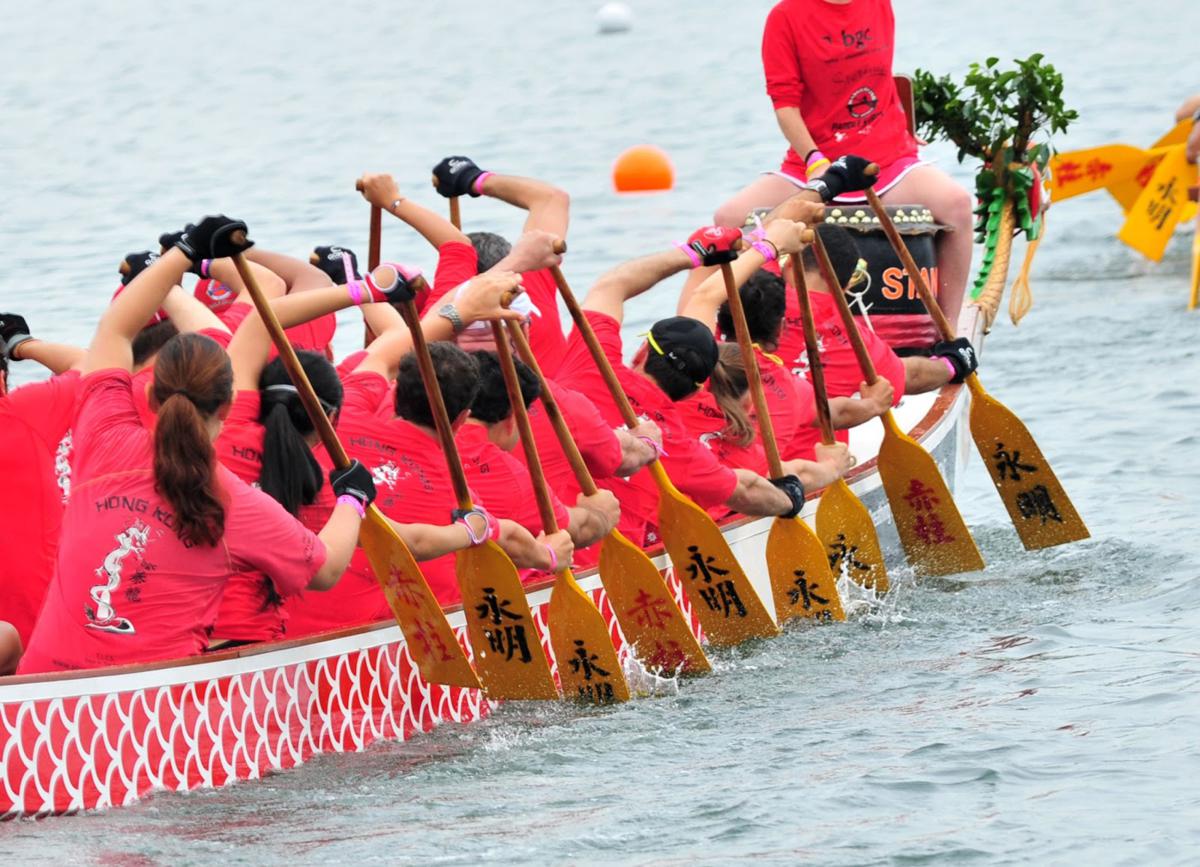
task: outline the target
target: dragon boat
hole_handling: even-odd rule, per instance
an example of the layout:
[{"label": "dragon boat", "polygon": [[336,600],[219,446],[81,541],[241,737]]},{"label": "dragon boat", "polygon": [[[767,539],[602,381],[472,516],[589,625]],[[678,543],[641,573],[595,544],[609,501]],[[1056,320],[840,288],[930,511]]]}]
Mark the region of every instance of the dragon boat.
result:
[{"label": "dragon boat", "polygon": [[[487,715],[495,706],[480,691],[425,682],[412,661],[398,625],[388,622],[172,661],[66,673],[0,678],[0,817],[43,816],[130,804],[153,792],[220,787],[300,765],[317,753],[362,751],[379,740],[407,740],[446,722],[467,723]],[[896,414],[902,426],[932,454],[951,487],[972,450],[967,422],[968,392],[952,384],[935,393],[905,398]],[[861,460],[846,480],[873,515],[887,559],[898,566],[903,556],[875,461],[882,428],[874,422],[852,431],[851,447]],[[722,525],[721,529],[764,600],[771,598],[764,549],[772,520],[743,518]],[[630,652],[595,570],[576,576],[605,616],[619,653]],[[998,292],[989,307],[986,298],[964,311],[959,330],[979,344],[999,298]],[[550,639],[546,621],[551,581],[526,588],[540,639],[549,656]],[[649,550],[699,637],[703,634],[663,550]],[[465,614],[459,606],[447,610],[449,621],[465,644]],[[813,496],[802,516],[812,524],[819,498]]]}]

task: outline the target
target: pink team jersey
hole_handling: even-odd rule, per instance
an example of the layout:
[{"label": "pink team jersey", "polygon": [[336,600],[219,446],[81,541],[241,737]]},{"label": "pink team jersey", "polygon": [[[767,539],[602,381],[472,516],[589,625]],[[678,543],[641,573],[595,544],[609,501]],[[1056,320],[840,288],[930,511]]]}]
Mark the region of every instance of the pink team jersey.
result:
[{"label": "pink team jersey", "polygon": [[5,488],[13,494],[0,528],[0,620],[8,621],[17,629],[23,645],[27,646],[53,574],[65,499],[68,495],[70,439],[65,439],[73,419],[81,382],[78,372],[69,372],[48,380],[20,387],[0,399],[0,477],[5,478]]},{"label": "pink team jersey", "polygon": [[225,533],[216,546],[186,545],[175,535],[173,508],[155,491],[152,434],[141,425],[131,393],[131,377],[127,371],[108,368],[83,377],[78,414],[74,423],[73,492],[65,513],[55,574],[20,670],[22,674],[168,659],[197,653],[204,647],[229,575],[253,569],[271,575],[277,592],[284,597],[304,588],[326,561],[325,545],[269,497],[245,484],[230,471],[218,466],[217,477],[226,504]]}]

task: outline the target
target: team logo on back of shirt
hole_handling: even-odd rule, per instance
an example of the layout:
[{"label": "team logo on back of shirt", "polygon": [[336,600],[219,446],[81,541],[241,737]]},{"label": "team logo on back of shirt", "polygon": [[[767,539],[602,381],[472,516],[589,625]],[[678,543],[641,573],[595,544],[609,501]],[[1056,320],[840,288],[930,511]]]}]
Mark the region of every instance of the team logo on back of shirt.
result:
[{"label": "team logo on back of shirt", "polygon": [[89,622],[85,626],[102,631],[128,635],[134,634],[136,630],[130,620],[117,615],[112,603],[112,596],[120,587],[126,558],[131,554],[140,558],[149,539],[150,527],[140,520],[135,520],[132,526],[116,535],[117,547],[107,554],[101,567],[96,569],[96,575],[104,581],[92,587],[88,592],[95,606],[85,604],[85,613]]},{"label": "team logo on back of shirt", "polygon": [[399,480],[399,469],[395,463],[389,461],[379,465],[372,469],[372,477],[376,486],[383,487],[394,490]]}]

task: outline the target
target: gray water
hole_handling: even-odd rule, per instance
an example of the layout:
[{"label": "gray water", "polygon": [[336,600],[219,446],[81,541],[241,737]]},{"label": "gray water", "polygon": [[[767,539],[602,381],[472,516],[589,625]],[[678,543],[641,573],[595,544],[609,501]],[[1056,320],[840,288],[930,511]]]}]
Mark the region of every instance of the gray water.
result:
[{"label": "gray water", "polygon": [[[1035,554],[1023,552],[978,461],[961,480],[960,503],[989,564],[983,573],[901,586],[883,606],[838,627],[794,629],[775,641],[715,655],[715,675],[683,684],[679,695],[595,712],[560,706],[506,707],[489,720],[355,755],[319,757],[301,769],[219,791],[156,795],[132,808],[0,827],[0,861],[126,864],[333,862],[437,863],[526,862],[919,864],[936,863],[1184,864],[1200,862],[1200,561],[1195,542],[1200,505],[1196,423],[1200,416],[1200,314],[1185,315],[1188,237],[1177,238],[1161,266],[1146,265],[1113,240],[1120,211],[1101,194],[1056,206],[1034,272],[1035,310],[1018,329],[1001,320],[987,344],[984,382],[1030,425],[1092,529],[1091,541]],[[757,49],[767,3],[635,3],[635,30],[615,38],[595,35],[594,4],[302,2],[285,4],[5,3],[0,31],[0,190],[0,309],[21,308],[42,337],[85,343],[116,282],[115,267],[126,251],[152,246],[158,233],[216,208],[246,219],[259,243],[301,254],[320,242],[365,245],[366,209],[351,185],[362,170],[392,170],[405,193],[441,208],[428,186],[428,168],[446,153],[469,153],[486,167],[550,178],[570,189],[574,202],[568,274],[579,290],[612,263],[683,237],[756,171],[775,167],[783,150],[762,88]],[[1082,114],[1062,148],[1118,141],[1146,145],[1169,127],[1175,105],[1200,86],[1200,9],[1194,1],[970,4],[899,0],[897,66],[961,73],[969,61],[1042,52],[1066,75],[1068,101]],[[666,196],[619,198],[608,188],[610,162],[624,147],[649,140],[673,156],[678,187]],[[516,233],[521,218],[500,205],[464,202],[467,224]],[[385,255],[433,266],[431,255],[397,226],[385,225]],[[675,303],[670,288],[640,300],[629,332]],[[970,179],[945,145],[929,149],[957,178]],[[348,317],[337,346],[347,352],[359,332]]]}]

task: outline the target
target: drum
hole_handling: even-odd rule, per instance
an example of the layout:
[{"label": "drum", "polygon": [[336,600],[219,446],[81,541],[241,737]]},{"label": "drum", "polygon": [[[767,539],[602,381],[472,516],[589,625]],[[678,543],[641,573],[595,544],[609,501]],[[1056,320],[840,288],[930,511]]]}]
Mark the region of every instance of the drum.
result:
[{"label": "drum", "polygon": [[[915,285],[911,285],[906,273],[872,210],[867,205],[833,205],[826,208],[826,222],[841,226],[852,233],[861,257],[867,264],[867,279],[850,290],[851,307],[862,323],[872,328],[900,354],[921,354],[941,338],[925,309]],[[929,210],[921,205],[896,205],[886,209],[925,280],[936,296],[938,280],[935,240],[937,233],[948,228],[935,222]]]}]

